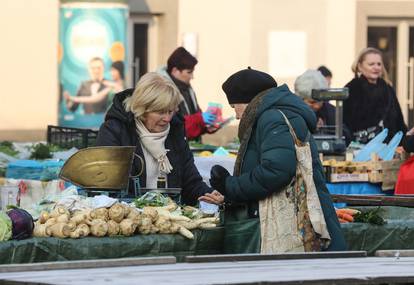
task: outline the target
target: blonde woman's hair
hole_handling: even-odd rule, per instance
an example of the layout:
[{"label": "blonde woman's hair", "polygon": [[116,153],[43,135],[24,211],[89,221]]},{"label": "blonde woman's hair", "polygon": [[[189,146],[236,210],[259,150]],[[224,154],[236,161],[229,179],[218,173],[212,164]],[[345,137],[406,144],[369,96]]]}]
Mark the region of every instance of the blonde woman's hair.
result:
[{"label": "blonde woman's hair", "polygon": [[367,48],[362,49],[353,63],[351,68],[355,75],[355,77],[359,77],[360,73],[361,73],[359,69],[358,70],[358,65],[362,63],[365,59],[365,57],[369,54],[377,54],[381,56],[382,63],[382,67],[381,78],[385,81],[390,85],[392,85],[392,83],[390,79],[389,78],[387,70],[385,68],[383,61],[383,55],[381,51],[375,48],[371,47],[367,47]]},{"label": "blonde woman's hair", "polygon": [[153,112],[167,111],[176,110],[182,99],[180,94],[177,88],[173,82],[155,72],[149,72],[142,76],[138,82],[132,95],[124,100],[125,111],[133,113],[135,117],[142,118],[146,113]]}]

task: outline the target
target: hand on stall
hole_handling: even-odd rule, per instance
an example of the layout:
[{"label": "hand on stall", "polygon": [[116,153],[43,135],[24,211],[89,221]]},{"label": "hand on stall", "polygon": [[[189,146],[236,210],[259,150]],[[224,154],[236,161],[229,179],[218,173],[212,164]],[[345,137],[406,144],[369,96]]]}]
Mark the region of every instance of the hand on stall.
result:
[{"label": "hand on stall", "polygon": [[216,190],[215,190],[211,193],[207,193],[204,195],[198,198],[199,201],[203,201],[204,202],[213,204],[220,205],[224,203],[224,197],[221,193]]}]

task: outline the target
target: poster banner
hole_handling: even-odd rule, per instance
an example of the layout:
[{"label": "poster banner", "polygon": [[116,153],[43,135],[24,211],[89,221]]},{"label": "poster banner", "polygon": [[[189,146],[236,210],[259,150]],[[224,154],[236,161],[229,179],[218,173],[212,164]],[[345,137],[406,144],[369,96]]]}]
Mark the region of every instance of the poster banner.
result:
[{"label": "poster banner", "polygon": [[109,108],[114,94],[124,89],[126,66],[126,53],[128,8],[127,4],[93,3],[67,3],[60,6],[59,47],[59,101],[59,125],[67,127],[90,128],[94,129],[99,128],[104,119],[105,112]]}]

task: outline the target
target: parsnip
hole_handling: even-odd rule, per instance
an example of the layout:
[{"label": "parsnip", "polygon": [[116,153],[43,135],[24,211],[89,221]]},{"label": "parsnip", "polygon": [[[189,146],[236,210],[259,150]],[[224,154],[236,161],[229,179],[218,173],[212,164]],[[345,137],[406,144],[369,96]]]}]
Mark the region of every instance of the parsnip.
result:
[{"label": "parsnip", "polygon": [[49,228],[44,224],[43,224],[36,222],[35,225],[33,232],[33,236],[36,237],[49,237],[51,236],[51,232],[50,228]]},{"label": "parsnip", "polygon": [[89,212],[85,211],[78,211],[73,214],[73,215],[70,219],[70,221],[75,223],[77,225],[82,224],[86,224],[87,222]]},{"label": "parsnip", "polygon": [[158,211],[153,207],[144,207],[143,210],[143,214],[144,214],[150,217],[153,223],[157,220],[158,216]]},{"label": "parsnip", "polygon": [[209,229],[217,227],[217,224],[211,223],[203,223],[199,225],[198,228],[203,229]]},{"label": "parsnip", "polygon": [[219,222],[219,218],[217,217],[206,217],[208,218],[203,218],[194,220],[198,225],[206,223],[211,223],[218,224]]},{"label": "parsnip", "polygon": [[56,218],[61,215],[64,215],[65,214],[70,216],[70,213],[69,212],[65,207],[61,206],[57,206],[51,211],[50,216],[51,217]]},{"label": "parsnip", "polygon": [[69,221],[68,223],[67,221],[68,228],[69,226],[70,231],[72,231],[72,232],[76,230],[77,226],[76,223]]},{"label": "parsnip", "polygon": [[51,235],[54,237],[63,238],[70,236],[71,231],[69,226],[65,223],[56,223],[50,226]]},{"label": "parsnip", "polygon": [[196,222],[192,221],[188,222],[189,221],[175,221],[175,223],[186,228],[186,229],[191,230],[195,229],[199,226],[198,225]]},{"label": "parsnip", "polygon": [[163,216],[159,216],[157,220],[154,225],[158,228],[160,233],[162,234],[166,234],[170,233],[170,229],[172,225],[171,221],[167,217]]},{"label": "parsnip", "polygon": [[172,223],[170,228],[170,232],[169,233],[173,234],[177,233],[180,227],[178,224],[174,223]]},{"label": "parsnip", "polygon": [[151,225],[150,232],[151,234],[155,234],[159,232],[159,228],[154,225]]},{"label": "parsnip", "polygon": [[189,239],[194,239],[194,235],[187,229],[182,226],[178,225],[179,226],[178,230],[178,234],[179,233],[185,237]]},{"label": "parsnip", "polygon": [[61,223],[68,223],[69,221],[70,215],[68,214],[62,214],[56,217],[54,218],[56,218],[56,222]]},{"label": "parsnip", "polygon": [[149,234],[151,231],[152,221],[151,217],[148,216],[144,214],[142,214],[141,217],[141,223],[138,228],[139,233],[144,234]]},{"label": "parsnip", "polygon": [[133,220],[129,219],[125,219],[121,221],[119,225],[121,234],[125,236],[129,236],[133,235],[136,229],[137,225]]},{"label": "parsnip", "polygon": [[140,220],[141,213],[137,210],[132,208],[130,208],[130,210],[127,216],[128,219],[136,220]]},{"label": "parsnip", "polygon": [[71,232],[70,235],[71,238],[78,238],[88,236],[90,232],[88,225],[84,224],[79,224],[74,231]]},{"label": "parsnip", "polygon": [[108,209],[104,208],[97,208],[99,209],[95,209],[90,212],[90,218],[93,220],[100,219],[105,221],[105,222],[109,220],[109,218]]},{"label": "parsnip", "polygon": [[41,211],[38,221],[42,224],[44,224],[50,217],[50,216],[49,212],[45,211]]},{"label": "parsnip", "polygon": [[110,220],[107,222],[108,226],[108,235],[111,236],[118,235],[120,232],[120,225],[116,222],[112,220]]},{"label": "parsnip", "polygon": [[106,235],[108,231],[108,225],[105,220],[99,219],[93,219],[90,226],[90,231],[93,236],[101,237]]},{"label": "parsnip", "polygon": [[109,219],[110,219],[118,223],[120,223],[124,218],[126,214],[125,212],[125,208],[122,204],[118,203],[117,203],[110,207],[109,212]]},{"label": "parsnip", "polygon": [[49,218],[45,223],[46,226],[49,227],[53,225],[57,222],[56,219],[57,218]]}]

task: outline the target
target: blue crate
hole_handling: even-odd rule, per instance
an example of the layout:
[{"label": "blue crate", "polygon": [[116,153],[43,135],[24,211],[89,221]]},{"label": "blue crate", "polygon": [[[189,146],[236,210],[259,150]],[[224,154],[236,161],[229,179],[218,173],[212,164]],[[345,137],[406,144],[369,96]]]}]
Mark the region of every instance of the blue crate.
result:
[{"label": "blue crate", "polygon": [[8,164],[6,172],[6,178],[21,179],[26,179],[46,181],[57,179],[60,171],[65,161],[49,160],[40,161],[34,160],[16,160]]}]

